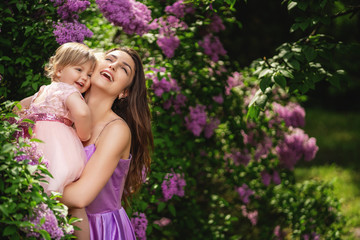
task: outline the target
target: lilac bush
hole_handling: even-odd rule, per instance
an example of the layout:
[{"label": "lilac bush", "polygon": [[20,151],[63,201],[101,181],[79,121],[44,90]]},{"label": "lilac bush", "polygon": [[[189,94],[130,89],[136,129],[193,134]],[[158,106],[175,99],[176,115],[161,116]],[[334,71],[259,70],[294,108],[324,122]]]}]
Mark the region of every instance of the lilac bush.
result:
[{"label": "lilac bush", "polygon": [[148,223],[148,221],[145,214],[143,213],[134,212],[133,216],[131,219],[131,223],[134,229],[137,239],[142,240],[146,240],[146,231]]}]

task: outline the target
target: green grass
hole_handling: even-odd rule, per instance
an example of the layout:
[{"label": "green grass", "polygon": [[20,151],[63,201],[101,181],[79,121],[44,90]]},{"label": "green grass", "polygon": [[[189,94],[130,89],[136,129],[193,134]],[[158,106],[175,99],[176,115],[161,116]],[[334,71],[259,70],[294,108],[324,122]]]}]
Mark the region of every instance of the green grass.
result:
[{"label": "green grass", "polygon": [[314,179],[326,181],[333,181],[334,187],[334,195],[341,200],[342,206],[341,210],[347,221],[347,225],[345,230],[348,234],[343,238],[349,240],[360,239],[359,233],[355,234],[355,231],[360,231],[360,176],[359,172],[360,168],[360,113],[356,113],[332,112],[319,109],[307,109],[305,132],[311,137],[316,137],[319,151],[316,157],[312,162],[302,163],[295,169],[295,175],[298,182],[310,179]]}]

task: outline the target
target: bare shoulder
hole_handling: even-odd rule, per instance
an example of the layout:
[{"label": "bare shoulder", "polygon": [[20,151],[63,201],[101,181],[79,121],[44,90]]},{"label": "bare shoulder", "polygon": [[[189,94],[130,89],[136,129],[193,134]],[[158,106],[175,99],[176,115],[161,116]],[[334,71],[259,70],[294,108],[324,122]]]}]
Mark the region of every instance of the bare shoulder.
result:
[{"label": "bare shoulder", "polygon": [[104,129],[99,138],[97,146],[97,150],[104,151],[118,155],[122,158],[126,158],[129,156],[131,143],[131,132],[129,127],[125,121],[119,119],[108,124]]}]

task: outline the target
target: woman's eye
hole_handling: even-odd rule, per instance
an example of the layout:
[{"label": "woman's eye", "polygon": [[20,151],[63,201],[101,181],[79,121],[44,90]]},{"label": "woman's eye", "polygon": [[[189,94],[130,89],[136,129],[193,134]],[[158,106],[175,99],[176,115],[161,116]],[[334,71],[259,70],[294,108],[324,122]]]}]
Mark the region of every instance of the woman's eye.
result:
[{"label": "woman's eye", "polygon": [[112,59],[108,58],[105,58],[106,61],[108,61],[112,62]]},{"label": "woman's eye", "polygon": [[125,71],[126,75],[128,73],[126,68],[124,67],[121,68]]}]

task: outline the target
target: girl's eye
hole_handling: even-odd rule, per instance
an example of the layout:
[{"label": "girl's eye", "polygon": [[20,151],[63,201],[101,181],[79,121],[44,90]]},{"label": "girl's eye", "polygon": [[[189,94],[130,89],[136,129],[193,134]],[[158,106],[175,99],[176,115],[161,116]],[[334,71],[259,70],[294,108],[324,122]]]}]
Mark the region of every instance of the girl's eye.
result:
[{"label": "girl's eye", "polygon": [[91,78],[92,74],[88,74],[88,77]]},{"label": "girl's eye", "polygon": [[80,72],[81,72],[81,69],[79,68],[75,69]]}]

